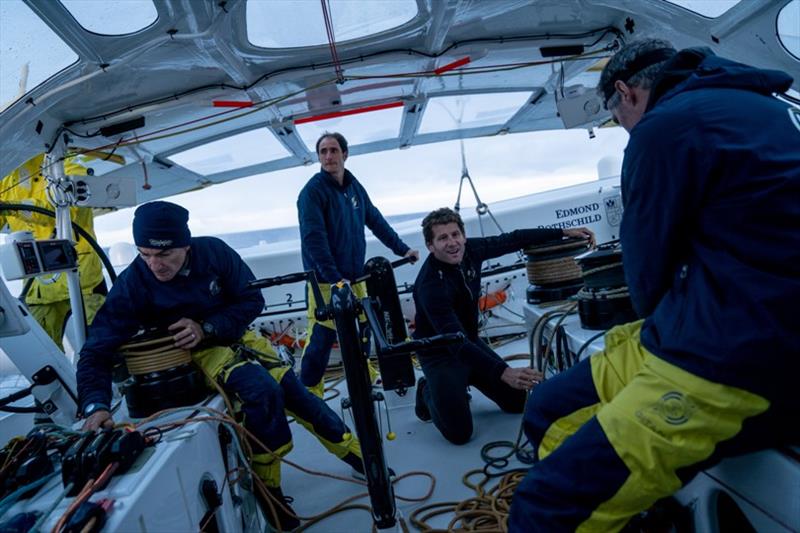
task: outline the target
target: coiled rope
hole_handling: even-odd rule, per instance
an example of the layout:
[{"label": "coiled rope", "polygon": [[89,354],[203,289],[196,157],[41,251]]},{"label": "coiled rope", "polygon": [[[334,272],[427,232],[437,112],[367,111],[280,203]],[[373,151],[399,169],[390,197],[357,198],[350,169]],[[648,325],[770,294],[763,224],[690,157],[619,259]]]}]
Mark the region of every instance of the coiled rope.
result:
[{"label": "coiled rope", "polygon": [[171,369],[191,362],[191,351],[174,347],[174,339],[171,335],[157,338],[130,342],[123,345],[120,350],[125,359],[126,365],[131,375],[142,375]]},{"label": "coiled rope", "polygon": [[[475,469],[465,473],[462,479],[463,484],[476,492],[474,496],[459,502],[442,502],[425,505],[418,508],[410,516],[410,522],[422,532],[457,531],[491,533],[504,533],[508,531],[507,523],[509,511],[514,492],[526,473],[528,469],[516,469],[503,474],[498,483],[488,489],[484,487],[493,476],[489,475],[482,469]],[[427,522],[433,518],[448,514],[453,515],[446,528],[435,528]],[[482,475],[484,479],[474,484],[470,479],[477,475]]]},{"label": "coiled rope", "polygon": [[580,281],[582,276],[581,270],[573,257],[588,248],[589,239],[566,239],[555,244],[551,243],[529,247],[524,250],[528,260],[527,265],[527,271],[529,283],[539,286],[545,286]]}]

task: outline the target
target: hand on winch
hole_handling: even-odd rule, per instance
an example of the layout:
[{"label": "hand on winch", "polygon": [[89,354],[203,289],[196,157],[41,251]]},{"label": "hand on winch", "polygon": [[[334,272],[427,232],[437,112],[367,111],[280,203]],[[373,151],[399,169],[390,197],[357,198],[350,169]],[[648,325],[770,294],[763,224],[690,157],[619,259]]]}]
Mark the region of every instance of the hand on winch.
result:
[{"label": "hand on winch", "polygon": [[566,229],[562,229],[563,235],[566,237],[589,239],[589,244],[592,249],[596,246],[596,241],[594,233],[586,227],[579,227],[581,228]]},{"label": "hand on winch", "polygon": [[204,332],[202,326],[197,322],[191,319],[186,318],[182,318],[168,327],[168,330],[175,333],[173,337],[176,347],[186,349],[191,349],[198,345],[204,338]]}]

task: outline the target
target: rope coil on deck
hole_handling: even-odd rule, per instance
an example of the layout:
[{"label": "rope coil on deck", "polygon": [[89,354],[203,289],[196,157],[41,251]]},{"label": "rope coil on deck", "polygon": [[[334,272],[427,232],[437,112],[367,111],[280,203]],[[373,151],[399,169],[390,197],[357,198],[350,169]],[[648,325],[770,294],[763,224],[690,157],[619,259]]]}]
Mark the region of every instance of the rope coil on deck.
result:
[{"label": "rope coil on deck", "polygon": [[[459,502],[442,502],[421,506],[410,515],[410,522],[422,532],[453,531],[477,531],[487,533],[491,532],[504,533],[508,531],[507,522],[512,499],[515,490],[526,474],[527,470],[514,470],[503,475],[498,483],[487,490],[484,487],[490,478],[482,468],[468,471],[462,478],[463,484],[474,490],[476,495]],[[446,528],[435,528],[427,522],[438,516],[448,514],[453,515]],[[472,483],[469,479],[478,474],[484,475],[484,479],[478,483]]]}]

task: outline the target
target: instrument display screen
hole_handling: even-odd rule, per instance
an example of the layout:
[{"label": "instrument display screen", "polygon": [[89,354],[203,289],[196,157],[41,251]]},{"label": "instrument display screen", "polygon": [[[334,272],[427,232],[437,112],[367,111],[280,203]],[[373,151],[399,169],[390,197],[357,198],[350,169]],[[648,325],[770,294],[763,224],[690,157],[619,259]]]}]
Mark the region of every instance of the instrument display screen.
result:
[{"label": "instrument display screen", "polygon": [[77,267],[77,255],[74,248],[69,241],[63,240],[52,240],[48,241],[36,241],[42,263],[42,271],[55,271],[69,269]]}]

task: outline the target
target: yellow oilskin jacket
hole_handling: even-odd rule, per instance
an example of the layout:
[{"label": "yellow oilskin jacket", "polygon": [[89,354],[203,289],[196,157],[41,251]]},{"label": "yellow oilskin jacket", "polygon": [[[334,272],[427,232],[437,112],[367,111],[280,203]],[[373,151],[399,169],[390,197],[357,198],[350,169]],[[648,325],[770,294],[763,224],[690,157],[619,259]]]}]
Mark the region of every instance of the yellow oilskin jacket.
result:
[{"label": "yellow oilskin jacket", "polygon": [[[41,207],[55,211],[46,196],[46,181],[40,169],[45,156],[41,154],[31,159],[0,181],[0,203],[21,203]],[[2,210],[0,214],[0,229],[7,225],[10,232],[21,231],[31,231],[36,239],[48,239],[54,237],[55,219],[49,216],[32,212]],[[78,255],[80,280],[83,294],[90,294],[103,280],[101,261],[96,253],[85,239],[76,234],[74,238]],[[28,304],[45,304],[65,300],[69,298],[65,275],[41,276],[34,280],[26,299]],[[70,219],[94,238],[93,216],[91,208],[78,208],[72,207]],[[65,163],[65,173],[69,175],[87,175],[86,169],[68,158]]]}]

